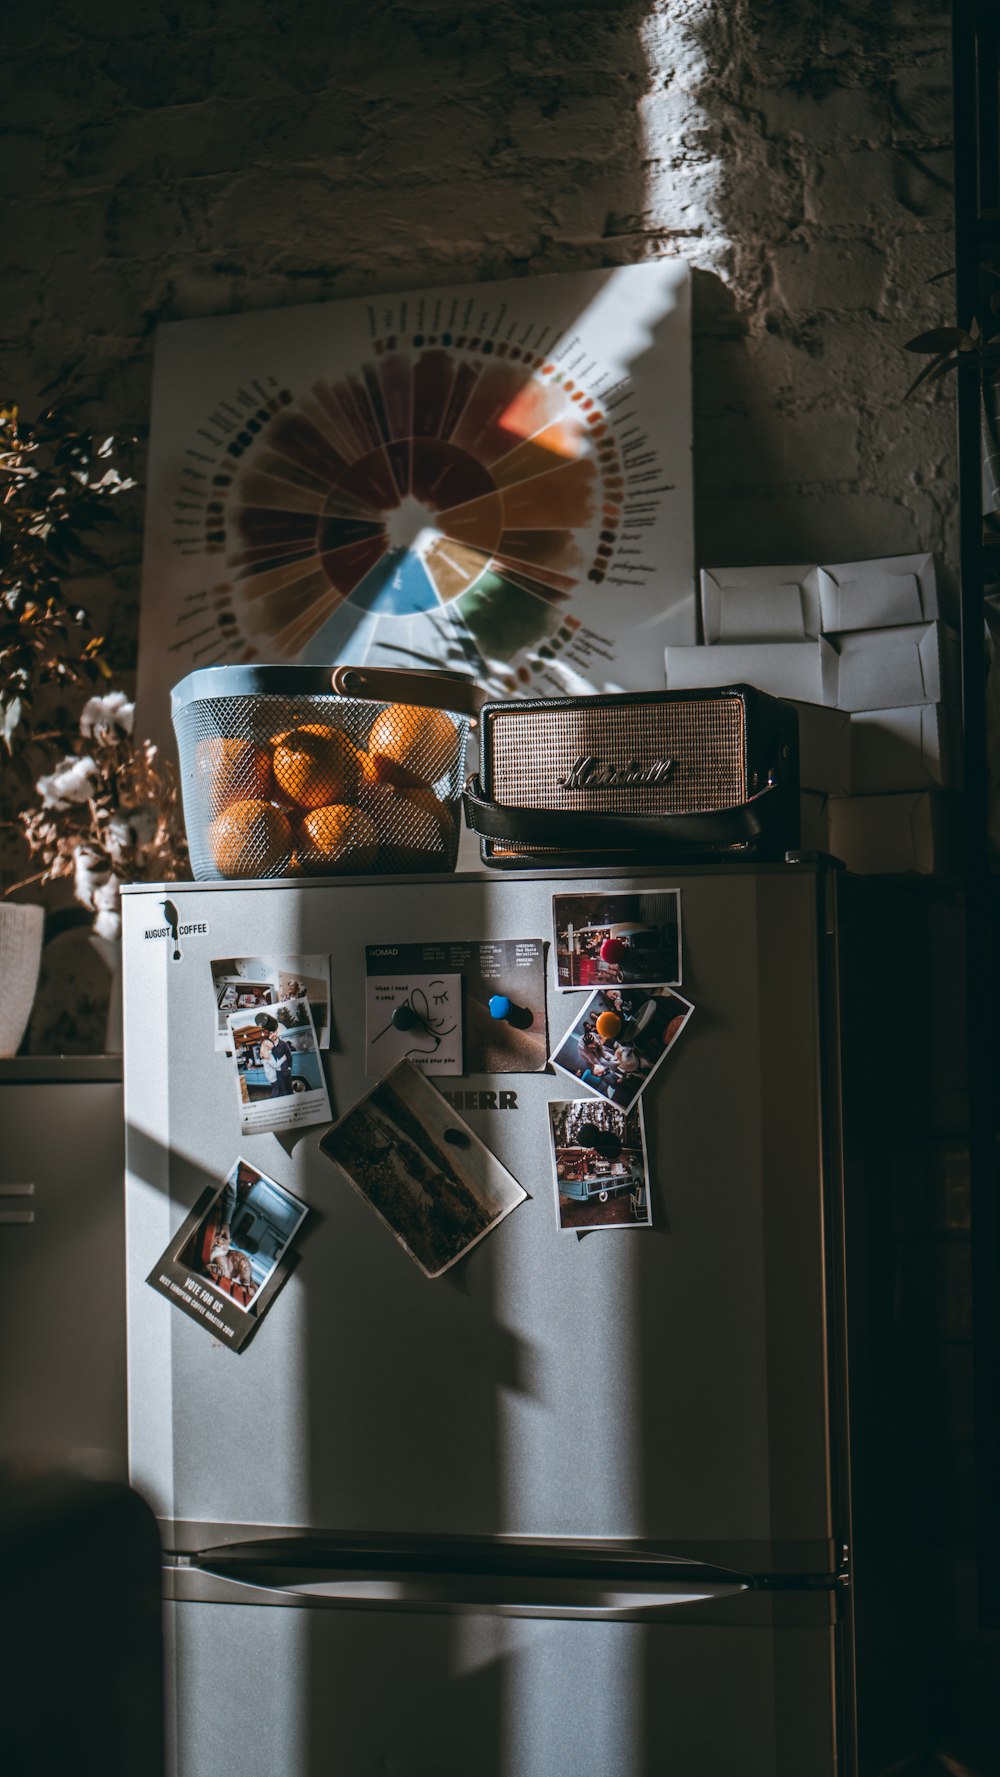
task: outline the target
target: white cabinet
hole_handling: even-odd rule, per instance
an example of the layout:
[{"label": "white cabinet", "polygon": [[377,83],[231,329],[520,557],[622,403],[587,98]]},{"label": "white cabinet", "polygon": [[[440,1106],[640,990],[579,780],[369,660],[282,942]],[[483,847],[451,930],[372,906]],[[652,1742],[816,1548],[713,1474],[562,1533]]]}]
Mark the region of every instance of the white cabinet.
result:
[{"label": "white cabinet", "polygon": [[0,1062],[0,1348],[4,1353],[4,1386],[0,1394],[0,1460],[34,1459],[106,1478],[126,1479],[124,1219],[124,1132],[120,1058],[23,1058]]}]

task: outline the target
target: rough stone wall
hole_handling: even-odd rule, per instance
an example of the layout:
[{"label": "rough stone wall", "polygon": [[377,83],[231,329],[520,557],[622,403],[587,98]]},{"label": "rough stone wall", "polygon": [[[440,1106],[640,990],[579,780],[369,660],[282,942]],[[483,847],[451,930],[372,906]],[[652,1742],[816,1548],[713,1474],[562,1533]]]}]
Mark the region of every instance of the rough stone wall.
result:
[{"label": "rough stone wall", "polygon": [[930,547],[951,567],[955,556],[952,400],[900,402],[918,362],[898,350],[906,339],[950,313],[952,282],[929,289],[926,280],[952,266],[948,23],[943,6],[860,4],[825,7],[780,1],[704,9],[701,31],[707,140],[722,174],[712,204],[720,238],[717,268],[727,283],[706,301],[697,372],[700,542],[719,536],[727,559],[846,559]]},{"label": "rough stone wall", "polygon": [[[950,285],[929,291],[924,280],[950,265],[948,9],[943,0],[556,0],[213,0],[183,9],[173,0],[53,0],[48,7],[8,0],[0,24],[5,79],[0,176],[5,221],[0,322],[0,386],[31,412],[44,392],[76,392],[99,425],[146,420],[156,322],[462,279],[595,267],[680,251],[695,267],[696,529],[700,562],[834,560],[927,547],[955,561],[950,399],[900,401],[914,366],[900,343],[950,310]],[[116,668],[133,657],[141,538],[140,501],[114,542],[107,588]]]}]

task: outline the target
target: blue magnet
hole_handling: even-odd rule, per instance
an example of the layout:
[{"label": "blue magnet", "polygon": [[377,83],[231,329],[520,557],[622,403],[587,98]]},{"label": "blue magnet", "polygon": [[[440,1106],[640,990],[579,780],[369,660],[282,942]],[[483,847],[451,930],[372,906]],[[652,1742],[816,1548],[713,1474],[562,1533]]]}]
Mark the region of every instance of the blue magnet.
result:
[{"label": "blue magnet", "polygon": [[508,996],[498,994],[491,997],[488,1003],[490,1015],[495,1020],[505,1020],[509,1017],[512,1010],[512,1003]]}]

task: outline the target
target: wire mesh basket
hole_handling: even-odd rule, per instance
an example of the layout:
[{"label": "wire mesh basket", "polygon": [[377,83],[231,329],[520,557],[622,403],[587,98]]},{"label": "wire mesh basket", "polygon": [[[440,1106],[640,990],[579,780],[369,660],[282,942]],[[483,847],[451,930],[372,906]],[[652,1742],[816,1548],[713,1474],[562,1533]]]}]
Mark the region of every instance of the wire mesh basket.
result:
[{"label": "wire mesh basket", "polygon": [[469,678],[445,672],[312,667],[228,666],[197,670],[172,692],[172,718],[178,745],[184,818],[195,880],[256,879],[310,874],[363,874],[446,871],[455,869],[467,743],[483,695]]}]

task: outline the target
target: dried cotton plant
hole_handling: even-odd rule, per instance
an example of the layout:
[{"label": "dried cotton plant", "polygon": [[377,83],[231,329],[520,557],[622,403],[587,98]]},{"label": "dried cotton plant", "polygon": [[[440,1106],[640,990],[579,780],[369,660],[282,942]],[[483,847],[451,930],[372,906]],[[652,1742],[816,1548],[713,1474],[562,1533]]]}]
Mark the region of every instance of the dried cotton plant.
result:
[{"label": "dried cotton plant", "polygon": [[[0,739],[21,779],[34,785],[34,798],[24,797],[15,821],[41,868],[6,892],[70,877],[77,900],[94,912],[96,933],[112,939],[120,935],[120,886],[138,880],[172,880],[188,869],[175,772],[152,743],[134,736],[134,706],[122,690],[86,694],[111,679],[101,636],[93,632],[87,611],[66,594],[66,580],[78,568],[105,566],[88,539],[114,516],[108,502],[138,485],[115,461],[137,441],[87,432],[64,407],[51,407],[34,425],[22,421],[15,403],[0,404]],[[45,690],[86,697],[76,727],[62,712],[39,719],[37,695]],[[41,759],[48,767],[36,778]]]},{"label": "dried cotton plant", "polygon": [[108,681],[111,672],[102,654],[103,638],[92,632],[87,611],[66,591],[66,581],[76,572],[105,565],[90,542],[94,532],[115,518],[109,502],[138,485],[115,461],[137,441],[89,433],[62,407],[49,408],[34,424],[24,421],[15,402],[0,403],[0,739],[19,774],[30,781],[27,750],[54,737],[50,729],[39,725],[35,705],[42,688],[64,691]]},{"label": "dried cotton plant", "polygon": [[174,768],[148,740],[138,740],[133,736],[134,707],[121,691],[90,698],[83,707],[74,749],[36,782],[37,803],[17,816],[32,856],[41,860],[43,869],[15,887],[71,877],[76,898],[95,913],[95,931],[103,937],[118,938],[121,927],[119,891],[124,883],[140,880],[174,880],[188,867]]}]

